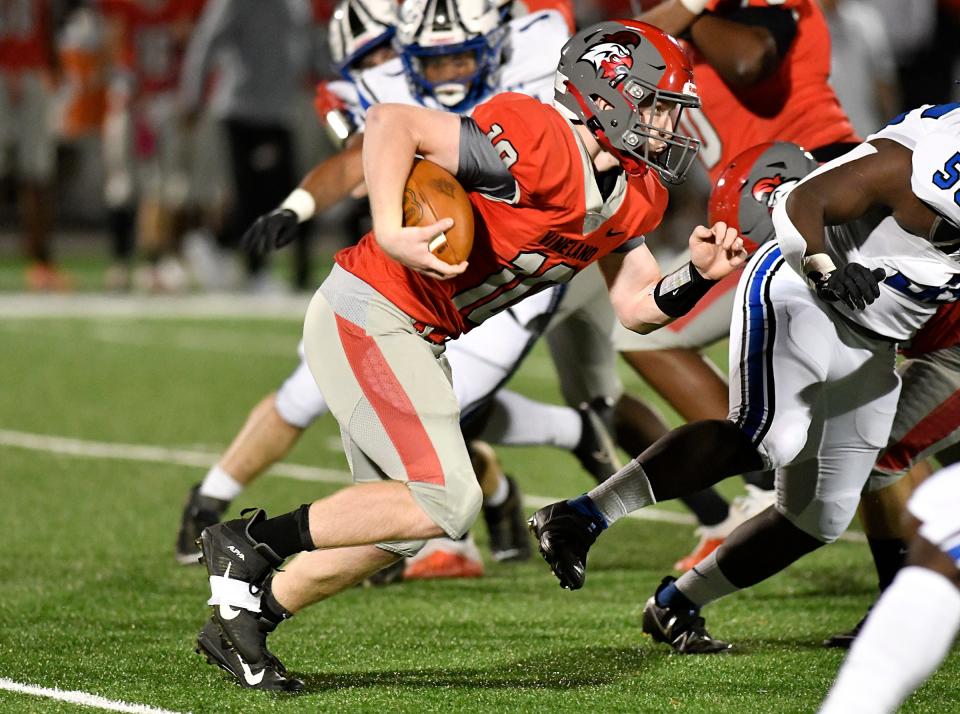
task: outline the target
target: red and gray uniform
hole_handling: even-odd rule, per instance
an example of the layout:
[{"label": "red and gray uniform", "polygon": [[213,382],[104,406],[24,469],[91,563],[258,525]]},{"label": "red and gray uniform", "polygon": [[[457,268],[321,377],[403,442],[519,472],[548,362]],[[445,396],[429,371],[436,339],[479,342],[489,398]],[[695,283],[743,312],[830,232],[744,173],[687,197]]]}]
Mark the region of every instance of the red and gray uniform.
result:
[{"label": "red and gray uniform", "polygon": [[[354,478],[360,482],[388,478],[406,481],[418,503],[449,536],[458,537],[472,524],[482,499],[460,430],[458,406],[444,353],[444,342],[474,328],[489,317],[550,286],[568,282],[580,270],[657,225],[666,206],[666,191],[654,175],[618,179],[618,185],[604,200],[593,177],[592,164],[572,126],[554,109],[524,95],[502,94],[477,107],[472,118],[462,120],[459,178],[469,190],[476,217],[475,240],[467,271],[448,281],[431,280],[389,259],[371,234],[336,255],[336,266],[312,301],[305,320],[304,343],[308,365],[340,426]],[[417,551],[421,542],[381,546],[407,555]]]}]

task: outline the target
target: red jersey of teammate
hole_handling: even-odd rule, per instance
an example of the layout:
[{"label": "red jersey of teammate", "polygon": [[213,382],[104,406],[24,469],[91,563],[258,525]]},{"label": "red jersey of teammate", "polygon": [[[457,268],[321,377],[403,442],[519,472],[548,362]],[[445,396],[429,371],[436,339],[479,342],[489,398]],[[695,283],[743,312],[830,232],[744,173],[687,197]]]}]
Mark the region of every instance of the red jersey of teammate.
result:
[{"label": "red jersey of teammate", "polygon": [[0,66],[9,71],[40,70],[50,68],[53,62],[51,54],[53,46],[49,0],[4,0],[0,5]]},{"label": "red jersey of teammate", "polygon": [[745,149],[772,140],[791,141],[810,151],[836,142],[860,142],[828,81],[830,68],[830,39],[825,18],[814,0],[711,0],[708,7],[721,17],[745,5],[753,7],[774,7],[792,11],[797,19],[797,32],[791,46],[774,75],[750,87],[732,89],[694,46],[690,47],[697,87],[702,103],[701,112],[685,112],[682,121],[703,144],[699,156],[715,182],[723,168]]},{"label": "red jersey of teammate", "polygon": [[469,194],[475,213],[475,241],[466,272],[447,281],[434,280],[409,269],[387,257],[369,232],[357,245],[340,251],[334,258],[339,265],[371,285],[418,322],[433,339],[454,338],[530,294],[570,279],[576,272],[615,249],[626,240],[647,233],[659,224],[666,206],[666,190],[652,171],[629,179],[624,197],[614,214],[586,235],[582,233],[587,215],[584,170],[577,138],[569,124],[555,109],[523,94],[503,93],[476,107],[472,117],[498,150],[518,186],[513,202],[492,199],[476,192]]},{"label": "red jersey of teammate", "polygon": [[913,357],[960,344],[960,301],[943,305],[924,325],[915,335],[903,352],[908,357]]},{"label": "red jersey of teammate", "polygon": [[133,73],[137,81],[137,92],[144,94],[150,94],[171,91],[177,88],[183,55],[192,27],[203,8],[204,0],[100,0],[100,5],[105,15],[120,23],[122,34],[121,63]]}]

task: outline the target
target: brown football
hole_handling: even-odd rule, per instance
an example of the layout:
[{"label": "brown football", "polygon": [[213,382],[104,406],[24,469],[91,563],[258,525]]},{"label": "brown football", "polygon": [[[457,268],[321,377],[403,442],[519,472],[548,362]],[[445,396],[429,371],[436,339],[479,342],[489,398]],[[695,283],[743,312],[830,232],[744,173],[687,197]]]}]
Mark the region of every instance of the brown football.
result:
[{"label": "brown football", "polygon": [[406,182],[403,199],[403,222],[405,226],[432,224],[444,218],[452,218],[455,224],[452,228],[434,239],[428,247],[436,256],[448,264],[455,265],[468,258],[473,245],[474,235],[474,221],[472,205],[464,189],[452,175],[437,164],[425,159],[416,159],[412,170]]}]

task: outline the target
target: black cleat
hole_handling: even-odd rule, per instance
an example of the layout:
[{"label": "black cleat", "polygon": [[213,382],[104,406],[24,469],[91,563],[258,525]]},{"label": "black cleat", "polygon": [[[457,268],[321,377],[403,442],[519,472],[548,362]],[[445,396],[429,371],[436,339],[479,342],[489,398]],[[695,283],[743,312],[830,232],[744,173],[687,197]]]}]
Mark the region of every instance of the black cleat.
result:
[{"label": "black cleat", "polygon": [[483,514],[488,528],[492,558],[498,562],[511,561],[524,561],[530,559],[531,549],[522,507],[522,498],[519,488],[512,477],[506,476],[509,489],[508,498],[498,506],[483,506]]},{"label": "black cleat", "polygon": [[196,652],[205,656],[208,663],[216,665],[232,676],[242,686],[266,691],[299,692],[304,688],[304,683],[299,679],[287,676],[286,670],[276,657],[264,648],[264,656],[251,664],[236,651],[222,635],[221,631],[212,618],[204,626],[198,635]]},{"label": "black cleat", "polygon": [[256,589],[261,587],[263,582],[273,569],[277,568],[284,561],[268,545],[256,541],[249,533],[250,527],[267,518],[266,513],[261,509],[245,509],[241,516],[253,510],[251,517],[235,519],[213,525],[203,530],[198,542],[202,551],[202,559],[210,576],[217,576],[244,582]]},{"label": "black cleat", "polygon": [[698,613],[683,612],[659,606],[656,601],[656,595],[676,579],[669,576],[664,578],[654,595],[649,598],[644,608],[642,618],[642,630],[656,641],[668,644],[679,654],[711,654],[729,651],[732,647],[730,643],[713,639],[705,629],[705,619]]},{"label": "black cleat", "polygon": [[229,501],[204,496],[199,493],[200,484],[196,484],[191,489],[183,509],[175,550],[175,558],[178,563],[186,565],[200,563],[201,552],[195,543],[204,529],[219,522],[230,503]]},{"label": "black cleat", "polygon": [[601,483],[618,471],[623,465],[620,459],[613,437],[611,436],[613,408],[606,398],[600,397],[588,403],[582,403],[578,408],[582,423],[582,433],[580,441],[573,452],[585,470],[590,473],[597,482]]},{"label": "black cleat", "polygon": [[824,647],[831,648],[849,649],[861,631],[872,609],[872,604],[871,607],[863,617],[851,630],[835,634],[826,639],[822,643]]},{"label": "black cleat", "polygon": [[528,522],[529,530],[538,541],[540,553],[549,565],[563,588],[574,590],[581,588],[585,581],[585,572],[587,556],[590,546],[594,543],[600,531],[600,525],[578,511],[566,501],[560,501],[549,505],[537,511]]}]

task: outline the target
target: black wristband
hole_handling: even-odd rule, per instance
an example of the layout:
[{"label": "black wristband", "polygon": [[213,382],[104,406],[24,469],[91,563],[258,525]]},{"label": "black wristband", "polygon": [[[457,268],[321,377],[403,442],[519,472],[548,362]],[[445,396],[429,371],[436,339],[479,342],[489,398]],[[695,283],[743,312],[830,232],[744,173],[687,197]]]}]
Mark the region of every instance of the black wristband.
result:
[{"label": "black wristband", "polygon": [[686,314],[709,290],[717,282],[703,277],[690,261],[678,270],[663,277],[656,285],[653,292],[654,301],[661,312],[676,319]]}]

